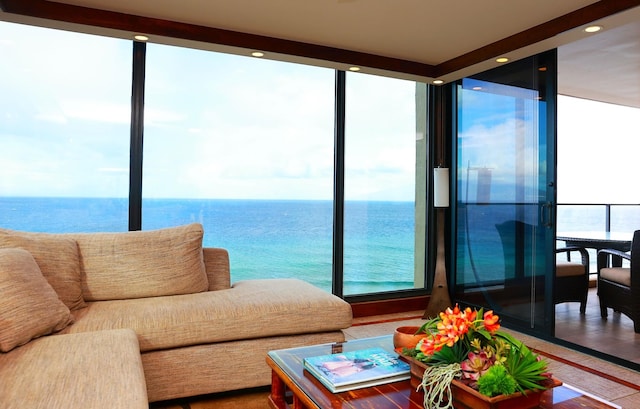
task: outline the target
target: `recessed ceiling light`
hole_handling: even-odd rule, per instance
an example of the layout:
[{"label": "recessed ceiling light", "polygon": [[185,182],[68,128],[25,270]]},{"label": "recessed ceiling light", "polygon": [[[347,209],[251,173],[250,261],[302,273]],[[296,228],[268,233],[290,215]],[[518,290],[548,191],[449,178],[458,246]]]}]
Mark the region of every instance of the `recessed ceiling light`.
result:
[{"label": "recessed ceiling light", "polygon": [[500,57],[495,60],[495,61],[499,63],[505,63],[509,61],[509,58],[504,57]]},{"label": "recessed ceiling light", "polygon": [[357,72],[361,70],[360,67],[354,66],[353,66],[349,68],[349,71],[356,72]]},{"label": "recessed ceiling light", "polygon": [[602,30],[603,28],[602,26],[596,25],[592,25],[594,26],[589,26],[584,29],[585,32],[590,33],[594,33]]},{"label": "recessed ceiling light", "polygon": [[438,80],[434,80],[433,83],[433,84],[438,85],[443,84],[444,82],[443,80],[437,79]]},{"label": "recessed ceiling light", "polygon": [[149,40],[149,37],[145,35],[134,35],[134,39],[138,41],[142,41],[144,42]]},{"label": "recessed ceiling light", "polygon": [[264,56],[264,53],[263,52],[255,51],[251,53],[252,56],[257,57],[259,58]]}]

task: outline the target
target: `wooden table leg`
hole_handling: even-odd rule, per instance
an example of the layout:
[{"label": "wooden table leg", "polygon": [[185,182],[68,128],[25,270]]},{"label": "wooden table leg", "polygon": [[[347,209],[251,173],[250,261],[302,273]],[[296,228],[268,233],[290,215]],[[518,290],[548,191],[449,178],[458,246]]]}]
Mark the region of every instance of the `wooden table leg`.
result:
[{"label": "wooden table leg", "polygon": [[269,397],[270,405],[275,409],[287,409],[288,407],[285,398],[286,386],[282,379],[277,375],[275,371],[272,371],[271,392]]},{"label": "wooden table leg", "polygon": [[294,394],[293,399],[293,409],[307,409],[306,405]]}]

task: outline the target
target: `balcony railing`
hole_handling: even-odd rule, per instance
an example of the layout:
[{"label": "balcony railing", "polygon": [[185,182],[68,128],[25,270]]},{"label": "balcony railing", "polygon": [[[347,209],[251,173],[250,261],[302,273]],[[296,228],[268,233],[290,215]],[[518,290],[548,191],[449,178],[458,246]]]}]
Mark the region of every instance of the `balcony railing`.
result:
[{"label": "balcony railing", "polygon": [[[557,205],[556,229],[558,232],[585,231],[626,232],[630,233],[636,230],[640,230],[640,204],[588,203],[590,204],[578,203],[562,203]],[[597,272],[596,257],[596,251],[592,249],[587,249],[590,256],[590,269],[591,273]],[[560,246],[565,245],[561,241]]]},{"label": "balcony railing", "polygon": [[556,227],[557,231],[598,231],[631,232],[640,229],[640,204],[622,204],[600,203],[558,203],[557,210]]}]

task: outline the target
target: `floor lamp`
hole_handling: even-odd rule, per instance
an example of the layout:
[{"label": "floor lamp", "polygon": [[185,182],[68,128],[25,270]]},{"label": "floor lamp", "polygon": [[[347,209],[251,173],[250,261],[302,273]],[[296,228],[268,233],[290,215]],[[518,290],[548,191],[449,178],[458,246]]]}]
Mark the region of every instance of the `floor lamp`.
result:
[{"label": "floor lamp", "polygon": [[434,168],[434,174],[433,189],[434,205],[437,215],[436,221],[437,235],[437,249],[435,271],[433,286],[428,305],[423,316],[424,319],[436,317],[440,312],[451,306],[451,301],[448,289],[445,261],[445,241],[444,237],[445,223],[445,210],[449,205],[449,168]]}]

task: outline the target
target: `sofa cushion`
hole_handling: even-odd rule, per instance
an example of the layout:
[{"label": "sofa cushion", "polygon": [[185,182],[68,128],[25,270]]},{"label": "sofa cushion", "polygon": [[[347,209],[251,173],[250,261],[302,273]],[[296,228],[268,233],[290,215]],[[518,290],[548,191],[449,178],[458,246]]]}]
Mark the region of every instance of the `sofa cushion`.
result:
[{"label": "sofa cushion", "polygon": [[599,273],[601,278],[621,284],[631,288],[631,272],[630,268],[622,267],[613,267],[611,268],[602,268]]},{"label": "sofa cushion", "polygon": [[106,331],[69,335],[59,335],[46,337],[35,340],[6,354],[0,354],[0,401],[3,409],[16,408],[51,408],[78,409],[99,408],[122,409],[149,409],[146,385],[137,339],[133,330]]},{"label": "sofa cushion", "polygon": [[296,279],[258,279],[237,282],[231,289],[176,296],[110,301],[88,302],[88,307],[74,313],[77,322],[65,329],[65,334],[116,328],[132,328],[138,334],[141,351],[147,351],[218,342],[297,334],[336,331],[350,327],[352,318],[351,306],[343,300],[306,282]]},{"label": "sofa cushion", "polygon": [[4,230],[0,230],[0,248],[13,247],[20,247],[30,252],[40,268],[41,272],[68,308],[74,310],[85,307],[82,291],[82,284],[78,249],[77,244],[72,238],[64,237],[43,233],[33,233]]},{"label": "sofa cushion", "polygon": [[[289,335],[276,337],[260,338],[205,344],[182,348],[147,352],[142,354],[142,360],[145,371],[149,402],[161,401],[188,396],[201,395],[270,385],[272,372],[265,359],[269,351],[303,346],[341,342],[345,340],[344,333],[340,331]],[[196,405],[192,403],[190,408],[197,409],[213,408],[218,409],[262,409],[271,407],[265,401],[259,401],[254,405],[240,405],[235,399],[228,404]],[[181,406],[171,406],[171,408],[177,409]],[[184,404],[183,408],[190,406]]]},{"label": "sofa cushion", "polygon": [[68,235],[77,241],[80,253],[83,278],[83,293],[86,301],[127,299],[184,294],[206,291],[208,287],[202,252],[203,226],[194,222],[188,225],[156,230],[123,232],[119,233],[82,233]]},{"label": "sofa cushion", "polygon": [[72,322],[72,316],[67,306],[62,303],[54,290],[44,277],[32,255],[24,249],[18,248],[5,248],[0,250],[0,298],[2,305],[0,312],[0,350],[6,352],[35,338],[61,330]]},{"label": "sofa cushion", "polygon": [[578,262],[570,262],[562,260],[556,262],[556,276],[559,277],[578,276],[587,275],[588,273],[586,269],[585,265]]}]

